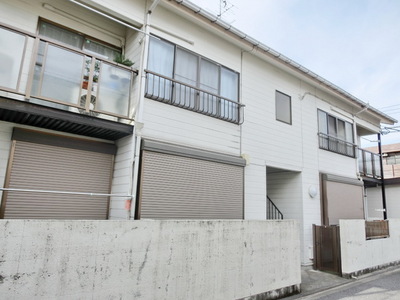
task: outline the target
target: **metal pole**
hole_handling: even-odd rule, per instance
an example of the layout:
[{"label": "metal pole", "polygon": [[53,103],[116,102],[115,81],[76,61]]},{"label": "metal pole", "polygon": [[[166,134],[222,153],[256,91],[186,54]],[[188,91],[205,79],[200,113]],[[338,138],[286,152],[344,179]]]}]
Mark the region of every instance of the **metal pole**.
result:
[{"label": "metal pole", "polygon": [[118,197],[132,197],[132,195],[128,194],[117,194],[97,193],[77,192],[62,191],[48,190],[27,189],[13,188],[0,188],[0,191],[6,191],[21,192],[48,193],[62,194],[75,195],[97,196]]},{"label": "metal pole", "polygon": [[387,220],[387,212],[386,203],[385,184],[384,180],[383,161],[382,156],[381,137],[381,133],[378,133],[378,145],[380,161],[381,175],[381,184],[382,196],[383,214],[384,220]]}]

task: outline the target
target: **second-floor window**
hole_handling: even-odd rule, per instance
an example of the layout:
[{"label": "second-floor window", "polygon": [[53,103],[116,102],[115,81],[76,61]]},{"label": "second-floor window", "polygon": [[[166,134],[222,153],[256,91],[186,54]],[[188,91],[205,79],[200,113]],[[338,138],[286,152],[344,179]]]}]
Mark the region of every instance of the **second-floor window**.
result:
[{"label": "second-floor window", "polygon": [[353,125],[346,121],[342,120],[323,111],[318,110],[319,136],[319,144],[320,148],[351,157],[355,156],[354,138],[353,129]]},{"label": "second-floor window", "polygon": [[292,118],[291,101],[291,97],[281,92],[277,91],[276,90],[275,97],[276,121],[277,120],[291,125],[292,123]]},{"label": "second-floor window", "polygon": [[239,122],[239,112],[240,108],[239,99],[239,74],[221,65],[166,41],[154,38],[151,38],[149,47],[148,70],[147,78],[146,97],[215,117],[235,123]]}]

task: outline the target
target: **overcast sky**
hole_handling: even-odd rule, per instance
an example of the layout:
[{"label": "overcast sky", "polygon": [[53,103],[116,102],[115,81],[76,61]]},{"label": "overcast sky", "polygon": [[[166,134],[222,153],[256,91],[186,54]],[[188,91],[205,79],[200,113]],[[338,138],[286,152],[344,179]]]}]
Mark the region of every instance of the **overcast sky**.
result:
[{"label": "overcast sky", "polygon": [[[400,121],[400,0],[240,0],[226,0],[228,10],[222,15],[222,19],[240,30],[293,60],[340,87],[356,97]],[[193,0],[191,1],[215,14],[219,14],[220,8],[220,0]],[[382,140],[383,144],[400,143],[400,132],[383,135]],[[376,146],[363,139],[363,146]],[[367,138],[376,140],[376,136]]]}]

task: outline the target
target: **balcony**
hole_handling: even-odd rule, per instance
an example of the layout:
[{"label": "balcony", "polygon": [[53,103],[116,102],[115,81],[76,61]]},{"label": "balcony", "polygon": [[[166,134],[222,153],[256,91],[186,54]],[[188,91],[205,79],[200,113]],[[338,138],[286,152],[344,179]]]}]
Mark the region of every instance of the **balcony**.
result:
[{"label": "balcony", "polygon": [[245,106],[237,102],[188,84],[164,76],[148,70],[146,70],[146,97],[151,99],[185,109],[233,123],[238,124],[242,123],[243,117],[242,108]]},{"label": "balcony", "polygon": [[[121,123],[120,129],[126,132],[121,135],[126,135],[133,130],[126,125],[130,120],[129,113],[131,102],[130,95],[134,72],[131,68],[103,59],[99,57],[78,51],[52,41],[41,38],[36,38],[28,33],[19,32],[0,26],[0,40],[7,40],[7,45],[0,50],[0,120],[59,130],[43,123],[46,118],[47,123],[58,120],[67,122],[65,131],[75,133],[71,128],[79,124],[84,135],[85,122],[90,124],[93,133],[98,126],[99,131],[106,131],[116,125],[111,123]],[[21,114],[10,120],[11,113],[16,114],[19,107]],[[31,124],[27,120],[33,117],[37,120]],[[101,132],[89,136],[103,137]],[[10,103],[11,99],[22,103]],[[64,112],[61,116],[59,110]]]},{"label": "balcony", "polygon": [[360,149],[358,149],[358,162],[360,175],[374,179],[381,179],[380,157],[379,154],[374,153],[366,150]]},{"label": "balcony", "polygon": [[328,150],[329,151],[350,157],[354,158],[355,156],[355,144],[337,138],[327,134],[321,133],[318,133],[319,139],[319,145],[320,149]]}]

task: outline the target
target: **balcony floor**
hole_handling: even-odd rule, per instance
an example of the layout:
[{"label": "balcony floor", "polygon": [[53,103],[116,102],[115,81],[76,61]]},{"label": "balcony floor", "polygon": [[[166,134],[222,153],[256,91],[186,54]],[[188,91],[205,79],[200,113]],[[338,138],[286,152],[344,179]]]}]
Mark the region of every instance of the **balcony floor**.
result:
[{"label": "balcony floor", "polygon": [[133,133],[133,126],[94,117],[61,110],[21,101],[0,97],[0,120],[15,123],[64,132],[109,140],[117,140]]}]

